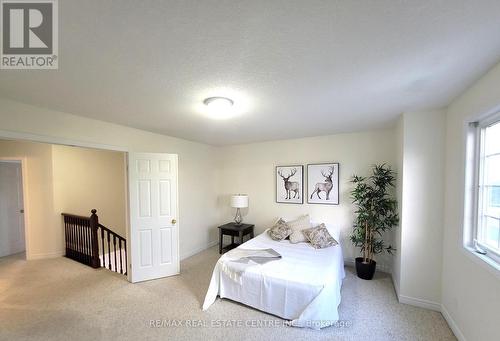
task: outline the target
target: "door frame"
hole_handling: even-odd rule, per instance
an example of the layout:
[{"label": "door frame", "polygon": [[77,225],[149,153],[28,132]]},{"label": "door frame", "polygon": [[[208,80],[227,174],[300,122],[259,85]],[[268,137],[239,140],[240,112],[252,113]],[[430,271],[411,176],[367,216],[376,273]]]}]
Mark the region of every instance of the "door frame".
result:
[{"label": "door frame", "polygon": [[28,177],[27,168],[27,157],[12,156],[14,157],[0,157],[0,162],[13,162],[20,163],[21,167],[21,175],[22,179],[21,183],[23,195],[24,225],[25,252],[25,259],[28,260],[30,259],[30,248],[29,233],[30,229],[29,208],[29,198],[27,190],[27,181]]},{"label": "door frame", "polygon": [[[126,234],[125,238],[130,241],[130,213],[129,209],[128,166],[129,148],[121,146],[101,144],[78,140],[68,139],[66,138],[9,131],[0,129],[0,139],[15,141],[24,141],[69,146],[96,149],[123,152],[125,157],[124,158],[125,176],[123,180],[125,184],[125,210]],[[28,175],[26,166],[27,158],[25,157],[6,158],[12,160],[21,160],[22,164],[23,187],[23,191],[25,211],[25,229],[26,251],[26,259],[30,261],[29,242],[29,220],[27,208],[28,207],[27,184],[26,180]],[[130,257],[127,257],[127,280],[131,283],[131,271],[129,271],[131,262]],[[130,248],[131,242],[127,242],[127,255],[131,255]]]}]

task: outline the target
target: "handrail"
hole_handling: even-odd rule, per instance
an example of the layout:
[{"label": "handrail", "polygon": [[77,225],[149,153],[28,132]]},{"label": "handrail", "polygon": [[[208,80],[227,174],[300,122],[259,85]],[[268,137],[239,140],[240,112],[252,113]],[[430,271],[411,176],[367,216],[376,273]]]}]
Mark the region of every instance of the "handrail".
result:
[{"label": "handrail", "polygon": [[90,220],[90,217],[87,216],[83,216],[77,215],[66,213],[61,213],[62,216],[66,216],[80,219]]},{"label": "handrail", "polygon": [[99,224],[97,225],[105,231],[108,232],[108,231],[112,234],[116,236],[118,238],[124,241],[126,240],[126,239],[115,232],[111,230],[105,226],[101,224]]},{"label": "handrail", "polygon": [[[98,222],[97,210],[92,209],[90,217],[64,213],[63,212],[66,244],[66,256],[94,268],[105,267],[112,271],[127,275],[127,252],[126,239]],[[110,255],[113,254],[113,259]]]}]

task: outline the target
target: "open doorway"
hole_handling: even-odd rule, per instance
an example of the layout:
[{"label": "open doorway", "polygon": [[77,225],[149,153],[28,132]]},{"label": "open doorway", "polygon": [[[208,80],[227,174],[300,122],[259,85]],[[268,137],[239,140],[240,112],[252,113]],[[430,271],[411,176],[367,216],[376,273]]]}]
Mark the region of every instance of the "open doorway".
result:
[{"label": "open doorway", "polygon": [[26,245],[25,240],[24,202],[23,185],[23,179],[22,164],[21,160],[0,160],[0,257],[3,257],[18,254],[25,254],[21,257],[25,258]]},{"label": "open doorway", "polygon": [[[17,139],[0,140],[0,158],[12,159],[12,155],[21,156],[23,186],[24,190],[24,216],[25,233],[19,236],[21,240],[25,239],[26,260],[67,256],[91,267],[103,267],[127,276],[128,280],[133,282],[163,277],[179,273],[178,177],[178,159],[176,154],[148,153],[137,153],[104,146],[81,146],[77,144],[53,144],[46,142],[27,141],[21,137]],[[18,212],[22,213],[23,207],[20,203]],[[138,273],[132,277],[132,269]]]},{"label": "open doorway", "polygon": [[[122,238],[126,240],[127,226],[127,193],[126,156],[125,152],[36,142],[14,139],[0,139],[0,161],[8,161],[11,167],[3,166],[0,176],[1,185],[0,208],[0,257],[9,255],[16,251],[25,251],[25,259],[30,260],[53,258],[66,255],[67,245],[62,213],[90,217],[92,209],[97,209],[101,224],[107,227]],[[11,251],[13,235],[12,230],[7,231],[4,225],[12,228],[12,212],[23,213],[24,233],[14,235],[21,240],[24,247],[17,246]],[[19,177],[20,198],[19,211],[13,205],[13,199],[18,196],[11,193],[15,190],[13,178],[17,171],[12,166],[17,166]],[[112,238],[110,248],[114,248]],[[18,171],[22,164],[22,172]],[[117,249],[120,246],[117,240]]]}]

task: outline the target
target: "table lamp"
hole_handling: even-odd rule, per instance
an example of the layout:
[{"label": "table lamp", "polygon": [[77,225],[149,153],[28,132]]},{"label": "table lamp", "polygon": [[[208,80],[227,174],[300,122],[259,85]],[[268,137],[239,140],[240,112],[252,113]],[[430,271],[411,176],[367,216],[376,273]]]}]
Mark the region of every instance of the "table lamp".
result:
[{"label": "table lamp", "polygon": [[237,209],[235,218],[234,219],[236,225],[241,225],[242,221],[242,217],[241,215],[240,208],[244,208],[248,207],[248,196],[244,194],[239,194],[231,196],[231,207],[232,207]]}]

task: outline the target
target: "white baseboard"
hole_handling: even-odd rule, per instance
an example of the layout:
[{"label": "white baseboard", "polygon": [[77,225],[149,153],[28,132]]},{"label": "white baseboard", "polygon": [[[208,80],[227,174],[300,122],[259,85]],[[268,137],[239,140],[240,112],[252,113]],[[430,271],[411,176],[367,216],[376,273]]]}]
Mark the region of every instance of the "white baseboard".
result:
[{"label": "white baseboard", "polygon": [[441,305],[441,313],[443,316],[456,337],[459,341],[466,341],[466,338],[458,327],[458,326],[449,313],[444,305]]},{"label": "white baseboard", "polygon": [[399,294],[398,297],[400,303],[407,304],[414,306],[441,312],[441,304],[431,301],[423,299],[416,298],[403,295]]},{"label": "white baseboard", "polygon": [[193,250],[187,252],[180,255],[180,259],[183,260],[192,256],[196,254],[214,246],[218,244],[218,242],[217,240],[209,242],[207,245],[206,245]]},{"label": "white baseboard", "polygon": [[56,251],[58,252],[44,253],[40,253],[36,254],[30,253],[28,257],[27,256],[27,260],[34,260],[47,259],[61,257],[65,255],[65,252],[63,251]]},{"label": "white baseboard", "polygon": [[410,297],[404,295],[400,295],[399,287],[397,281],[392,277],[393,284],[395,289],[397,298],[400,303],[415,306],[440,312],[443,316],[452,331],[456,337],[460,341],[466,341],[466,339],[456,323],[451,316],[443,304],[440,304],[432,301]]},{"label": "white baseboard", "polygon": [[394,279],[394,275],[392,273],[391,276],[393,284],[395,290],[396,296],[398,299],[399,302],[400,291],[399,288],[399,283]]},{"label": "white baseboard", "polygon": [[[398,295],[398,299],[400,303],[407,304],[414,306],[420,307],[421,308],[428,309],[440,312],[443,316],[456,338],[460,341],[466,341],[466,339],[456,323],[451,316],[447,310],[444,305],[432,301],[421,299],[419,299],[402,295]],[[399,291],[398,289],[395,290]]]}]

